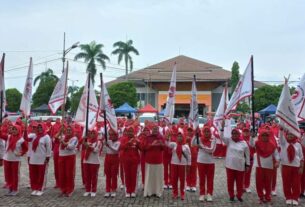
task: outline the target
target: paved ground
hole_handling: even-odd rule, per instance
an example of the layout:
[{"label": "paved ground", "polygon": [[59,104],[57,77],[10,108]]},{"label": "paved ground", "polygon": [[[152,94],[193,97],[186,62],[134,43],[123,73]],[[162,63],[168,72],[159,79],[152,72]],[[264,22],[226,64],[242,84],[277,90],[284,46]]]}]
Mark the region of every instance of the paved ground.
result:
[{"label": "paved ground", "polygon": [[[254,182],[254,173],[252,173],[252,186],[251,184],[252,193],[243,195],[244,201],[243,203],[238,202],[232,203],[229,202],[226,188],[226,177],[222,159],[216,161],[216,169],[214,187],[213,203],[202,203],[198,201],[198,192],[194,193],[186,193],[186,197],[184,201],[178,200],[173,200],[171,197],[171,191],[165,191],[163,197],[159,199],[157,198],[143,198],[143,193],[139,185],[139,189],[137,193],[137,198],[133,199],[124,197],[124,190],[118,190],[118,194],[116,198],[110,198],[106,199],[103,197],[105,185],[105,177],[103,174],[103,166],[101,166],[100,170],[98,190],[97,196],[94,198],[83,197],[84,189],[81,188],[80,166],[79,168],[80,159],[77,160],[76,189],[71,198],[65,198],[59,197],[59,192],[57,189],[53,189],[54,184],[53,171],[53,164],[51,161],[50,164],[47,188],[44,195],[41,197],[36,197],[30,196],[31,190],[27,188],[29,183],[28,180],[28,169],[25,158],[21,164],[20,183],[20,191],[17,197],[5,197],[6,189],[0,189],[0,206],[41,206],[45,207],[52,206],[60,206],[64,207],[71,206],[122,206],[143,206],[147,207],[160,206],[187,206],[191,207],[196,206],[209,206],[213,207],[234,206],[256,206],[258,205]],[[273,206],[286,206],[283,197],[280,174],[278,174],[278,196],[273,197]],[[0,184],[3,185],[3,171],[1,168],[0,173]],[[305,200],[301,200],[300,206],[305,206]]]}]

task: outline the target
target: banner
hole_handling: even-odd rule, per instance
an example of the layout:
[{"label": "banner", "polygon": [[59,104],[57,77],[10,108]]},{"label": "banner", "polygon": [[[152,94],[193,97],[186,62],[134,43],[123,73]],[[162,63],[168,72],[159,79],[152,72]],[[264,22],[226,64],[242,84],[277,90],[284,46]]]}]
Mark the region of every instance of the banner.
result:
[{"label": "banner", "polygon": [[167,101],[166,106],[164,113],[164,118],[168,120],[171,124],[173,119],[175,110],[175,103],[176,85],[176,62],[173,69],[170,85],[170,87],[168,93]]},{"label": "banner", "polygon": [[20,111],[22,112],[24,116],[28,117],[30,115],[31,109],[32,92],[33,82],[33,69],[32,58],[30,58],[30,62],[28,72],[26,81],[23,93],[20,107]]},{"label": "banner", "polygon": [[195,74],[192,83],[192,93],[190,106],[189,121],[189,122],[192,126],[194,130],[199,126],[198,119],[198,107],[197,96],[196,81],[196,77]]},{"label": "banner", "polygon": [[219,130],[223,121],[225,118],[225,113],[227,105],[229,102],[228,90],[227,85],[223,90],[222,96],[221,97],[220,102],[216,111],[213,121],[214,126]]},{"label": "banner", "polygon": [[292,102],[295,108],[295,112],[297,116],[297,121],[305,120],[305,84],[305,74],[304,74],[301,79],[293,95],[292,96]]}]

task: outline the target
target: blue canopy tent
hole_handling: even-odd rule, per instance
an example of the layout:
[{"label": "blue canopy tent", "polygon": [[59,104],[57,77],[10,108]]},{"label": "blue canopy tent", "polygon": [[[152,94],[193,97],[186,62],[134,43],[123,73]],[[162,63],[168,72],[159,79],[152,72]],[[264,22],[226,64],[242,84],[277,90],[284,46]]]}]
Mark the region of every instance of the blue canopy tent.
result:
[{"label": "blue canopy tent", "polygon": [[128,103],[124,103],[124,104],[117,108],[115,110],[116,113],[136,113],[137,111],[137,110],[131,107]]},{"label": "blue canopy tent", "polygon": [[271,104],[270,105],[263,109],[259,111],[259,113],[262,117],[265,123],[266,120],[266,117],[272,114],[275,114],[276,112],[277,107],[275,105]]}]

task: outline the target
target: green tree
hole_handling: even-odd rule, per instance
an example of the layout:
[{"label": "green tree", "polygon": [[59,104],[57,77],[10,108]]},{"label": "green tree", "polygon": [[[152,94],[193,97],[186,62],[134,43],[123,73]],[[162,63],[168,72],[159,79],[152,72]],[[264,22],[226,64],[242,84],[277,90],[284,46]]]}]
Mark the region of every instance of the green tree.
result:
[{"label": "green tree", "polygon": [[6,110],[11,112],[15,112],[19,111],[20,103],[21,103],[22,95],[16,88],[10,88],[5,91],[7,104],[6,109]]},{"label": "green tree", "polygon": [[126,102],[130,105],[134,107],[136,106],[138,100],[137,99],[136,89],[133,83],[131,82],[120,82],[122,83],[117,83],[110,86],[108,89],[109,94],[111,98],[111,100],[115,108],[116,108],[125,103]]},{"label": "green tree", "polygon": [[48,77],[42,80],[41,80],[37,89],[33,95],[32,100],[33,102],[32,107],[35,108],[43,104],[48,104],[50,98],[52,94],[54,89],[57,82],[53,77]]},{"label": "green tree", "polygon": [[53,70],[49,68],[49,69],[44,72],[43,72],[34,79],[34,87],[38,81],[44,81],[54,79],[56,82],[58,79],[58,78],[55,74],[54,76]]},{"label": "green tree", "polygon": [[231,93],[233,93],[233,91],[234,91],[239,80],[239,66],[238,62],[234,61],[234,62],[231,69],[231,76],[230,83],[231,89]]},{"label": "green tree", "polygon": [[265,85],[265,86],[258,88],[254,93],[254,110],[257,111],[261,110],[271,104],[277,105],[279,100],[280,95],[283,87],[283,85],[272,86],[270,85]]},{"label": "green tree", "polygon": [[80,59],[84,59],[85,62],[88,63],[87,69],[87,73],[88,72],[92,74],[93,83],[94,83],[94,79],[97,71],[96,67],[96,63],[102,64],[101,65],[104,70],[106,69],[106,62],[104,61],[108,60],[109,62],[109,57],[103,53],[102,48],[105,46],[102,44],[98,44],[94,41],[90,42],[92,43],[86,44],[82,44],[79,46],[82,51],[76,55],[74,59],[76,60]]},{"label": "green tree", "polygon": [[125,78],[127,81],[128,77],[128,66],[131,72],[133,68],[133,61],[131,56],[131,52],[132,53],[136,55],[139,55],[139,53],[137,49],[133,46],[133,41],[131,40],[129,40],[125,42],[119,41],[113,44],[113,47],[116,49],[111,54],[118,55],[118,64],[120,64],[122,60],[123,59],[124,59],[125,67],[125,71],[126,75]]},{"label": "green tree", "polygon": [[75,91],[71,97],[71,113],[74,114],[76,113],[81,97],[84,89],[84,87],[79,88],[77,91]]},{"label": "green tree", "polygon": [[75,93],[78,91],[79,91],[80,88],[77,86],[69,86],[68,89],[68,96],[69,94],[71,98],[74,94]]}]

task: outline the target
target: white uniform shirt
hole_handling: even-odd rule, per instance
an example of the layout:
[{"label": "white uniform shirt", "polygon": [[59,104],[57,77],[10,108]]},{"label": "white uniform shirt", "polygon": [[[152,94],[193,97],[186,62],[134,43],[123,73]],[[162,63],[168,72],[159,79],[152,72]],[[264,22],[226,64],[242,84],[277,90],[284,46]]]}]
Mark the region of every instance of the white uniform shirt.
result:
[{"label": "white uniform shirt", "polygon": [[110,148],[106,146],[106,154],[118,154],[119,152],[120,142],[118,141],[113,142],[112,140],[107,140],[107,144],[112,148]]},{"label": "white uniform shirt", "polygon": [[232,138],[225,137],[224,138],[223,133],[221,133],[221,137],[223,141],[227,146],[227,149],[225,161],[225,167],[233,170],[244,171],[245,171],[245,165],[250,165],[250,151],[247,143],[245,142],[247,141],[240,141],[236,142],[231,139]]},{"label": "white uniform shirt", "polygon": [[[198,163],[209,164],[213,164],[215,162],[213,157],[212,154],[215,151],[216,147],[216,138],[212,138],[211,142],[211,146],[209,147],[203,145],[200,139],[199,138],[199,143],[200,147],[198,147],[198,154],[197,161]],[[197,140],[195,136],[192,140],[191,145],[193,146],[197,146]]]},{"label": "white uniform shirt", "polygon": [[13,151],[9,150],[8,152],[8,145],[10,137],[9,135],[8,137],[8,141],[7,139],[6,144],[5,151],[3,159],[7,161],[19,161],[21,160],[21,156],[17,156],[16,154],[20,154],[22,151],[22,145],[25,141],[24,138],[21,138],[17,141],[15,150]]},{"label": "white uniform shirt", "polygon": [[186,144],[182,146],[182,155],[181,162],[179,159],[176,152],[177,144],[176,142],[169,142],[167,143],[168,147],[172,149],[172,153],[171,164],[180,165],[191,165],[191,152],[189,146]]},{"label": "white uniform shirt", "polygon": [[32,149],[32,141],[36,138],[36,134],[34,133],[29,133],[28,136],[29,141],[28,142],[28,146],[27,157],[31,158],[29,157],[31,157]]},{"label": "white uniform shirt", "polygon": [[83,161],[84,163],[91,164],[100,164],[100,158],[99,153],[102,146],[102,142],[100,141],[98,141],[92,144],[93,149],[90,154],[87,160],[85,158]]},{"label": "white uniform shirt", "polygon": [[289,144],[283,134],[283,131],[280,131],[279,134],[279,141],[281,149],[280,156],[281,164],[284,165],[295,167],[300,167],[300,161],[303,160],[303,156],[302,147],[300,143],[294,143],[293,146],[295,150],[295,157],[293,161],[291,162],[289,162],[287,153],[287,149],[289,145]]},{"label": "white uniform shirt", "polygon": [[[164,138],[166,133],[169,129],[168,126],[164,126],[166,127],[159,127],[159,131],[160,135],[162,135]],[[164,130],[165,133],[163,133],[163,128]]]},{"label": "white uniform shirt", "polygon": [[[76,149],[78,142],[78,140],[76,136],[72,137],[69,141],[68,145],[63,149],[61,149],[61,145],[63,144],[60,144],[59,151],[59,156],[64,156],[75,155],[76,153]],[[63,137],[64,139],[64,136]]]},{"label": "white uniform shirt", "polygon": [[[32,151],[30,155],[30,162],[28,163],[35,165],[42,165],[44,164],[47,157],[50,158],[51,156],[51,147],[52,149],[51,139],[49,135],[44,135],[46,136],[41,137],[38,145],[35,152],[32,149],[32,144],[31,147],[31,151]],[[38,137],[35,137],[32,142],[33,144],[33,141]]]}]

